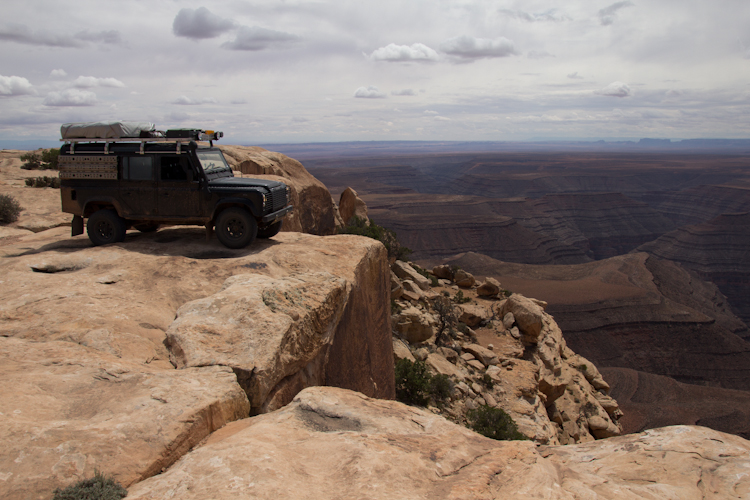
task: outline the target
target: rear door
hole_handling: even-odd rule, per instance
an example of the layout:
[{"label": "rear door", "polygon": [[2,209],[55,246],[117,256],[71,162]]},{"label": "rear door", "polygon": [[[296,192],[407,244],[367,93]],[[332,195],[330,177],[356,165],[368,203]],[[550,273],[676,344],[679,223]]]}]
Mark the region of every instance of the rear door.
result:
[{"label": "rear door", "polygon": [[200,183],[196,178],[196,173],[193,169],[187,154],[161,155],[158,159],[159,163],[158,198],[158,213],[161,218],[184,219],[193,219],[202,217],[202,194]]}]

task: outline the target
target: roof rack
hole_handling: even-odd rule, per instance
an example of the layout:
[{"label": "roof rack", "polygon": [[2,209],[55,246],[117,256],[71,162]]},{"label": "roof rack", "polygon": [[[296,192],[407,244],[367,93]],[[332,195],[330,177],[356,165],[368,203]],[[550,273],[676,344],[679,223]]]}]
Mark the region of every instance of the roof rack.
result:
[{"label": "roof rack", "polygon": [[[72,138],[60,139],[60,141],[70,145],[70,155],[75,154],[75,145],[78,143],[104,143],[104,154],[109,154],[109,143],[140,143],[139,154],[145,154],[145,143],[176,143],[176,154],[180,154],[182,144],[194,141],[208,141],[211,147],[213,147],[213,141],[223,137],[223,132],[217,131],[210,131],[179,129],[166,131],[166,136],[141,138],[137,137],[103,138]],[[186,135],[183,137],[177,137],[177,135]]]}]

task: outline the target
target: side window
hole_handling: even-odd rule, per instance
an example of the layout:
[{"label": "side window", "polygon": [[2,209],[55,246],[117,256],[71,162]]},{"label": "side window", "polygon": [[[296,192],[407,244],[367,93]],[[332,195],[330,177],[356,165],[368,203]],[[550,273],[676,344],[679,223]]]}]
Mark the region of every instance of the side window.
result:
[{"label": "side window", "polygon": [[123,178],[127,180],[147,180],[149,181],[153,179],[153,160],[151,156],[134,156],[132,157],[123,157]]},{"label": "side window", "polygon": [[185,155],[179,156],[176,155],[172,156],[162,156],[160,160],[160,179],[163,180],[178,180],[176,181],[188,180],[187,167],[185,160]]}]

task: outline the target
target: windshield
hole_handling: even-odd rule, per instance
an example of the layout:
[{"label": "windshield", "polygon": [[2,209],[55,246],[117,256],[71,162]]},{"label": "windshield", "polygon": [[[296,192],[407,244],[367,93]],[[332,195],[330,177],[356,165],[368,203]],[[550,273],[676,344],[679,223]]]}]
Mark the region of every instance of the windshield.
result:
[{"label": "windshield", "polygon": [[230,168],[229,167],[220,151],[199,151],[196,152],[202,167],[205,172],[225,170]]}]

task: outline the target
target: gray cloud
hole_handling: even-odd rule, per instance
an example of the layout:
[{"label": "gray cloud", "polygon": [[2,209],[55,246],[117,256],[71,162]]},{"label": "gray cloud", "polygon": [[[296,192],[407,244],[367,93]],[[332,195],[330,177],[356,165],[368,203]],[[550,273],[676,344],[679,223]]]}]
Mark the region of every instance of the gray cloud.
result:
[{"label": "gray cloud", "polygon": [[114,78],[100,78],[89,76],[79,76],[73,83],[74,86],[80,88],[107,87],[118,88],[122,88],[126,87],[124,83]]},{"label": "gray cloud", "polygon": [[15,76],[10,76],[8,77],[0,75],[0,95],[5,96],[34,95],[37,93],[33,86],[26,78]]},{"label": "gray cloud", "polygon": [[251,27],[242,26],[238,31],[235,39],[220,45],[224,48],[232,50],[238,50],[255,51],[270,48],[282,48],[300,40],[298,36],[289,33],[267,29],[255,26]]},{"label": "gray cloud", "polygon": [[464,35],[452,38],[446,40],[440,44],[440,50],[450,55],[461,58],[468,59],[473,59],[491,57],[504,57],[517,54],[514,43],[506,38],[502,37],[495,39],[479,38]]},{"label": "gray cloud", "polygon": [[207,98],[197,98],[197,99],[186,97],[188,96],[181,95],[171,102],[172,104],[183,105],[199,105],[213,103],[217,103],[216,99],[211,97]]},{"label": "gray cloud", "polygon": [[397,90],[391,91],[391,94],[395,96],[416,96],[417,92],[412,89],[400,89],[402,90]]},{"label": "gray cloud", "polygon": [[184,8],[179,11],[173,22],[173,33],[178,36],[194,39],[203,39],[214,38],[234,28],[235,26],[234,22],[228,19],[221,18],[204,7],[200,7],[197,9]]},{"label": "gray cloud", "polygon": [[530,59],[542,59],[552,57],[556,57],[556,56],[546,51],[540,51],[532,50],[527,53],[527,57]]},{"label": "gray cloud", "polygon": [[635,6],[633,2],[629,0],[623,0],[615,3],[598,11],[598,16],[602,25],[611,25],[615,21],[617,17],[617,13],[620,9],[631,6]]},{"label": "gray cloud", "polygon": [[500,9],[499,12],[509,17],[528,22],[562,22],[572,20],[568,15],[558,13],[556,9],[553,8],[541,13],[530,13],[520,10]]},{"label": "gray cloud", "polygon": [[98,103],[97,98],[95,93],[89,91],[74,89],[69,89],[59,92],[49,92],[42,103],[46,106],[92,106]]},{"label": "gray cloud", "polygon": [[111,30],[90,33],[88,30],[79,32],[74,35],[76,39],[95,43],[116,44],[120,44],[122,41],[119,31]]},{"label": "gray cloud", "polygon": [[356,98],[387,98],[386,94],[380,91],[377,87],[373,86],[367,87],[360,87],[355,91],[354,96]]},{"label": "gray cloud", "polygon": [[611,83],[605,87],[601,89],[594,91],[595,94],[606,96],[615,97],[628,97],[633,95],[633,92],[628,85],[622,82],[616,81]]},{"label": "gray cloud", "polygon": [[378,61],[387,61],[392,62],[407,61],[434,62],[439,59],[437,52],[429,47],[421,43],[415,43],[410,46],[404,45],[397,45],[392,43],[388,45],[377,49],[369,56],[371,60]]},{"label": "gray cloud", "polygon": [[88,42],[115,44],[121,43],[120,33],[115,30],[97,32],[81,31],[72,36],[68,35],[60,35],[52,33],[31,30],[28,26],[21,24],[7,24],[2,28],[0,28],[0,40],[5,40],[30,45],[45,46],[67,48],[81,48],[86,46]]},{"label": "gray cloud", "polygon": [[574,72],[567,75],[567,78],[572,79],[583,79],[583,76],[581,76],[577,73],[579,72]]},{"label": "gray cloud", "polygon": [[53,78],[63,78],[67,76],[67,73],[62,69],[53,69],[50,73],[50,77]]}]

